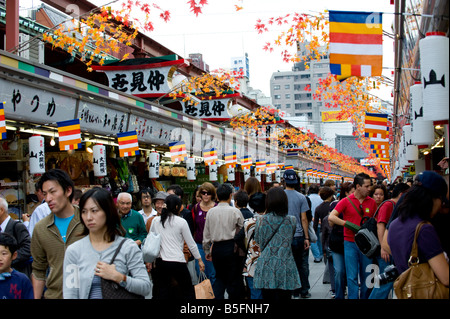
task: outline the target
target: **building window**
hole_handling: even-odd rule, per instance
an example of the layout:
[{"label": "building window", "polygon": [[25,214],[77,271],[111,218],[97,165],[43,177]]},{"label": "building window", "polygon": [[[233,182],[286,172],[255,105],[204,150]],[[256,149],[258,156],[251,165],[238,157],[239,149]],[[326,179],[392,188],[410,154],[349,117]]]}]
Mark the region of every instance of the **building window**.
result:
[{"label": "building window", "polygon": [[290,85],[288,84],[286,84],[285,87],[285,89],[290,89]]},{"label": "building window", "polygon": [[285,94],[285,98],[288,99],[290,99],[290,94]]},{"label": "building window", "polygon": [[286,104],[285,108],[286,107],[287,108],[291,108],[291,104]]},{"label": "building window", "polygon": [[274,90],[280,90],[280,85],[275,85],[273,86]]},{"label": "building window", "polygon": [[281,99],[281,95],[274,95],[274,99]]}]

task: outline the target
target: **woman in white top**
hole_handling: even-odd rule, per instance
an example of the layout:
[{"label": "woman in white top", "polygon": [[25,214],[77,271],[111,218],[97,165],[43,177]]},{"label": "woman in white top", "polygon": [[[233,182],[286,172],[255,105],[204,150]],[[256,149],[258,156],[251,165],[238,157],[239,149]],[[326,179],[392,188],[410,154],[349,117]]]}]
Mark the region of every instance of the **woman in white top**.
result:
[{"label": "woman in white top", "polygon": [[[150,293],[150,281],[143,260],[143,254],[133,240],[124,238],[125,231],[120,223],[120,217],[111,195],[107,190],[96,187],[84,193],[80,200],[81,223],[84,225],[83,238],[68,246],[64,256],[63,277],[63,298],[68,299],[103,299],[101,283],[102,279],[114,281],[130,292],[144,297]],[[113,264],[109,264],[117,248],[124,239],[125,241],[115,259]]]},{"label": "woman in white top", "polygon": [[[165,207],[163,208],[160,216],[155,217],[151,225],[150,232],[160,233],[161,239],[161,246],[160,255],[155,261],[151,271],[153,282],[153,299],[195,299],[195,292],[187,265],[183,250],[185,241],[192,254],[198,261],[200,266],[200,270],[204,271],[204,264],[202,260],[196,244],[190,231],[187,221],[178,215],[182,207],[181,199],[176,195],[168,195],[165,201]],[[177,282],[177,287],[173,287],[173,280]]]}]

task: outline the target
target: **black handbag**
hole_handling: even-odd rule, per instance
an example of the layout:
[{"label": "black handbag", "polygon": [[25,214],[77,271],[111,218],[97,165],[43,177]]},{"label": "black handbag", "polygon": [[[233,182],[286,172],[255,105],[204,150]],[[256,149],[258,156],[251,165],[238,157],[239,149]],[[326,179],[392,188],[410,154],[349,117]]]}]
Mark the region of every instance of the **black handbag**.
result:
[{"label": "black handbag", "polygon": [[[101,283],[102,295],[103,299],[144,299],[144,296],[140,295],[130,292],[123,287],[122,287],[117,283],[113,281],[101,278]],[[122,246],[126,239],[123,239],[116,250],[109,264],[113,264],[114,261]]]}]

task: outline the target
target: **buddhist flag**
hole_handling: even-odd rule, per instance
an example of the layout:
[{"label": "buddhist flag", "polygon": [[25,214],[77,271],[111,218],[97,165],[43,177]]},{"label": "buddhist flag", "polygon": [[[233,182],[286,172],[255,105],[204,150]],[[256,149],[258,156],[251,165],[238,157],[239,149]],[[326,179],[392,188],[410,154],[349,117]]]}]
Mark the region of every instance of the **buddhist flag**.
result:
[{"label": "buddhist flag", "polygon": [[236,152],[232,152],[228,153],[225,153],[224,156],[225,163],[227,168],[232,168],[236,166],[237,162],[237,157]]},{"label": "buddhist flag", "polygon": [[176,142],[173,142],[169,143],[169,147],[170,151],[171,159],[172,162],[179,162],[184,161],[188,158],[187,157],[186,145],[184,141],[180,141]]},{"label": "buddhist flag", "polygon": [[240,159],[240,163],[242,168],[249,168],[252,164],[252,157],[250,155],[246,155],[244,156]]},{"label": "buddhist flag", "polygon": [[286,156],[289,157],[294,157],[298,156],[298,150],[294,149],[288,149],[287,152]]},{"label": "buddhist flag", "polygon": [[203,152],[203,154],[205,165],[212,165],[216,164],[218,159],[217,152],[218,151],[213,148],[209,149],[205,149]]},{"label": "buddhist flag", "polygon": [[285,165],[284,168],[284,170],[289,170],[289,169],[293,170],[294,168],[294,166],[292,165]]},{"label": "buddhist flag", "polygon": [[120,157],[140,155],[139,148],[137,134],[136,130],[132,131],[117,134],[119,147],[119,155]]},{"label": "buddhist flag", "polygon": [[5,119],[4,106],[6,103],[7,102],[3,102],[0,106],[0,140],[5,139],[7,138],[7,134],[6,125]]},{"label": "buddhist flag", "polygon": [[382,14],[373,12],[329,11],[329,33],[330,72],[337,76],[337,80],[343,80],[351,76],[356,76],[360,77],[369,76],[381,76],[382,72],[382,57],[383,53],[382,42]]},{"label": "buddhist flag", "polygon": [[72,120],[62,121],[57,123],[59,138],[59,146],[61,151],[78,149],[82,147],[81,142],[81,138],[80,119],[74,119]]},{"label": "buddhist flag", "polygon": [[387,138],[388,131],[387,114],[371,113],[365,113],[365,137],[374,138],[380,138],[384,139]]},{"label": "buddhist flag", "polygon": [[277,163],[273,162],[267,162],[266,165],[266,173],[269,174],[273,173],[277,168],[278,167]]},{"label": "buddhist flag", "polygon": [[257,171],[261,172],[265,170],[266,166],[266,161],[261,159],[257,159],[255,165],[256,163],[256,171]]}]

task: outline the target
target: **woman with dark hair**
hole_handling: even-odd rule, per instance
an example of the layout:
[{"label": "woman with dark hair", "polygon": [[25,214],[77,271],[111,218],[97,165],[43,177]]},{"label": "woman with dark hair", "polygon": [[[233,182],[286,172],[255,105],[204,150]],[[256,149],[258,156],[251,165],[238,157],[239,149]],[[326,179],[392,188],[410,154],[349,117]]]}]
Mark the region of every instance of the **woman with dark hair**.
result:
[{"label": "woman with dark hair", "polygon": [[419,262],[428,262],[431,268],[440,282],[448,287],[449,285],[449,266],[437,233],[433,225],[429,222],[440,210],[447,194],[448,187],[443,177],[433,171],[425,171],[418,175],[412,187],[403,196],[402,201],[396,208],[398,212],[398,216],[390,225],[387,240],[395,265],[399,273],[401,273],[408,269],[408,263],[410,256],[414,235],[418,225],[424,223],[421,228],[417,240]]},{"label": "woman with dark hair", "polygon": [[[205,267],[186,220],[178,215],[182,207],[182,202],[179,196],[172,194],[167,197],[160,216],[155,217],[150,228],[150,232],[154,232],[160,234],[161,238],[161,245],[160,256],[156,259],[155,264],[151,271],[154,284],[153,291],[153,299],[167,299],[171,298],[182,299],[195,299],[195,293],[190,274],[187,265],[183,250],[185,241],[193,256],[197,259],[201,272]],[[172,283],[174,279],[178,283],[178,289],[173,289]]]},{"label": "woman with dark hair", "polygon": [[288,199],[285,191],[281,188],[272,188],[267,192],[266,199],[266,214],[257,219],[255,231],[255,240],[258,245],[260,250],[260,254],[255,270],[253,283],[255,289],[261,289],[263,299],[290,299],[294,289],[300,288],[300,279],[296,264],[293,257],[291,245],[297,222],[295,217],[288,215]]},{"label": "woman with dark hair", "polygon": [[382,202],[388,199],[388,192],[386,188],[383,184],[377,184],[373,186],[372,186],[369,196],[373,198],[378,206],[380,206]]},{"label": "woman with dark hair", "polygon": [[[124,237],[125,231],[121,225],[119,215],[111,194],[106,190],[98,187],[94,187],[83,194],[80,201],[81,222],[83,226],[83,231],[81,235],[85,237],[70,245],[65,252],[63,272],[63,298],[68,299],[103,299],[101,283],[101,279],[112,280],[130,292],[144,296],[150,294],[150,281],[143,260],[142,252],[132,240]],[[116,257],[113,264],[108,264],[122,240],[123,244]]]}]

